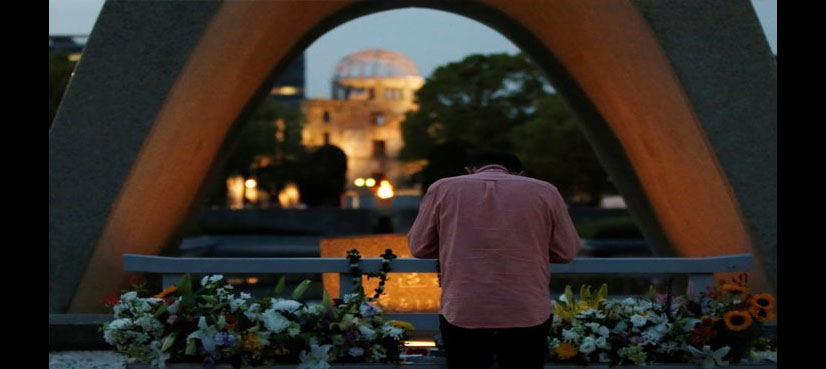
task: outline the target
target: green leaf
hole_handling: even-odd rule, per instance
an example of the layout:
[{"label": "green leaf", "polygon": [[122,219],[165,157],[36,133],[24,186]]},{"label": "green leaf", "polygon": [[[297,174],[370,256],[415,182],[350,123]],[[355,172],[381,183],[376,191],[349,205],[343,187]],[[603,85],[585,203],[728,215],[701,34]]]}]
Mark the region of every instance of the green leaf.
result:
[{"label": "green leaf", "polygon": [[162,304],[159,309],[155,312],[153,316],[157,318],[158,317],[163,314],[167,312],[168,306],[169,305]]},{"label": "green leaf", "polygon": [[575,306],[575,304],[571,286],[567,284],[565,290],[564,295],[566,298],[566,302],[565,304],[569,306]]},{"label": "green leaf", "polygon": [[590,286],[588,285],[582,285],[580,291],[580,300],[585,301],[589,301],[590,299]]},{"label": "green leaf", "polygon": [[187,341],[187,345],[185,349],[185,354],[188,355],[194,355],[196,352],[196,342],[194,339],[190,339]]},{"label": "green leaf", "polygon": [[327,307],[331,306],[332,304],[330,296],[326,290],[326,288],[323,292],[322,306]]},{"label": "green leaf", "polygon": [[163,344],[161,348],[161,351],[167,351],[173,344],[178,334],[178,332],[174,332],[170,334],[164,339]]},{"label": "green leaf", "polygon": [[309,286],[311,282],[310,280],[304,280],[296,287],[291,296],[292,299],[295,300],[299,299],[302,296]]},{"label": "green leaf", "polygon": [[608,293],[608,287],[606,283],[604,283],[600,288],[597,294],[597,298],[601,301],[607,299]]},{"label": "green leaf", "polygon": [[195,298],[192,289],[192,282],[190,273],[185,273],[182,277],[177,290],[180,294],[182,298],[182,303],[185,305],[193,305],[195,302]]},{"label": "green leaf", "polygon": [[285,282],[286,284],[285,277],[286,276],[281,276],[281,277],[278,282],[276,287],[275,288],[275,295],[277,295],[277,296],[282,294],[285,287]]}]

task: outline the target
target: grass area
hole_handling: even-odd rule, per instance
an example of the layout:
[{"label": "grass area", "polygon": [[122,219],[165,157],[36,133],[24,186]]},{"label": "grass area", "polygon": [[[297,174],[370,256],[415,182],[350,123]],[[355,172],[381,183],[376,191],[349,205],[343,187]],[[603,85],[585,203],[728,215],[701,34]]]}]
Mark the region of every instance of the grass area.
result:
[{"label": "grass area", "polygon": [[574,224],[580,237],[586,239],[642,239],[643,237],[639,229],[630,216],[619,216],[621,217],[599,218],[583,218],[574,220]]}]

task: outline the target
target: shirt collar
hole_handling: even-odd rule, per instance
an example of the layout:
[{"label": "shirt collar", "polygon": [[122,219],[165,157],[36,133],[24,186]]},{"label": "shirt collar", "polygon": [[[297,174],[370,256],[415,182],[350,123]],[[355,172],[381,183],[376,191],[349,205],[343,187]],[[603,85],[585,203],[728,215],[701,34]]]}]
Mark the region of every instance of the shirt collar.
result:
[{"label": "shirt collar", "polygon": [[496,164],[492,164],[490,165],[486,165],[480,168],[476,171],[476,173],[480,173],[484,171],[498,171],[506,173],[510,173],[509,172],[504,166]]}]

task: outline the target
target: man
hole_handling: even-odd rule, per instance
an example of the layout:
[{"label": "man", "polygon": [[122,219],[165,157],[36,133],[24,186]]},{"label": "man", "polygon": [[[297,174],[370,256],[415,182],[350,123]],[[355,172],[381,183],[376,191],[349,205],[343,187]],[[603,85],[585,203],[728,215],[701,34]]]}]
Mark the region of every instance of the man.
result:
[{"label": "man", "polygon": [[469,175],[444,178],[432,184],[424,195],[418,215],[408,235],[410,249],[414,258],[439,259],[442,279],[440,324],[448,368],[491,368],[495,359],[501,368],[542,368],[547,351],[547,337],[552,319],[549,263],[569,263],[580,250],[580,241],[563,200],[557,189],[550,183],[517,175],[521,170],[521,163],[514,154],[487,152],[477,156],[468,169]]}]

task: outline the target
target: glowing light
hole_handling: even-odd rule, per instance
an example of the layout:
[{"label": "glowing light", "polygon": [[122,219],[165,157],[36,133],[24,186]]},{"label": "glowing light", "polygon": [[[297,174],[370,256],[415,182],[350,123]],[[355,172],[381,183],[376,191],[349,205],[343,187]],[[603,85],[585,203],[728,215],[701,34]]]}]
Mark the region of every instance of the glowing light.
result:
[{"label": "glowing light", "polygon": [[365,185],[368,187],[374,187],[376,184],[376,180],[372,178],[367,178],[365,181]]},{"label": "glowing light", "polygon": [[298,207],[300,195],[297,185],[295,183],[289,182],[285,187],[279,194],[278,197],[279,202],[283,208],[294,208]]},{"label": "glowing light", "polygon": [[393,188],[389,181],[383,180],[381,183],[379,188],[377,192],[378,197],[382,199],[386,199],[390,198],[394,196],[394,193]]},{"label": "glowing light", "polygon": [[356,178],[354,182],[355,186],[359,187],[363,187],[365,184],[365,179],[363,178]]},{"label": "glowing light", "polygon": [[256,180],[252,179],[247,179],[249,180],[245,181],[245,187],[251,189],[256,187],[257,185],[257,184]]},{"label": "glowing light", "polygon": [[260,281],[259,278],[253,277],[249,277],[246,279],[246,283],[249,284],[256,284]]},{"label": "glowing light", "polygon": [[244,189],[244,181],[243,177],[239,176],[233,176],[227,178],[226,183],[228,195],[227,197],[229,209],[243,209]]},{"label": "glowing light", "polygon": [[68,56],[68,60],[74,62],[80,61],[81,55],[80,53],[74,53],[69,55]]},{"label": "glowing light", "polygon": [[271,90],[271,94],[280,95],[297,95],[300,91],[299,89],[293,86],[283,86],[281,87],[275,87]]},{"label": "glowing light", "polygon": [[436,347],[435,341],[404,341],[404,346],[407,347]]},{"label": "glowing light", "polygon": [[241,278],[227,278],[227,283],[233,285],[239,285],[243,283],[245,279]]}]

